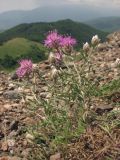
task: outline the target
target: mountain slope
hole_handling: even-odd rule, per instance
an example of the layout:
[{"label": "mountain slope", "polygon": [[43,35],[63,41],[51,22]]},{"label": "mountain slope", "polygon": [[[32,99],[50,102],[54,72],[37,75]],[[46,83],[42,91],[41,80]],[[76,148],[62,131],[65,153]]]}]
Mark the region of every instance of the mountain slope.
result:
[{"label": "mountain slope", "polygon": [[57,29],[60,33],[64,34],[68,34],[76,38],[79,43],[81,44],[87,41],[90,41],[91,37],[96,34],[97,34],[101,37],[100,38],[104,40],[107,34],[107,33],[101,31],[93,28],[89,26],[82,23],[71,21],[73,20],[66,19],[68,20],[63,20],[55,22],[47,23],[42,23],[44,22],[38,23],[22,24],[8,30],[0,34],[0,42],[1,44],[13,38],[20,37],[26,38],[30,40],[39,42],[43,43],[44,40],[47,32],[51,30]]},{"label": "mountain slope", "polygon": [[98,29],[105,31],[111,32],[115,31],[120,30],[120,17],[109,17],[103,18],[105,17],[97,19],[95,19],[90,21],[84,22],[87,24]]},{"label": "mountain slope", "polygon": [[23,38],[15,38],[13,39],[8,41],[1,46],[0,47],[0,58],[2,58],[6,55],[8,55],[14,58],[15,58],[22,55],[29,54],[29,52],[31,52],[33,46],[39,47],[38,48],[42,51],[40,52],[45,52],[45,51],[44,47],[40,44],[36,42],[33,42]]},{"label": "mountain slope", "polygon": [[45,55],[46,49],[42,46],[44,45],[39,44],[39,43],[28,40],[24,38],[15,38],[6,42],[2,45],[0,47],[0,70],[2,67],[2,69],[4,68],[11,69],[16,66],[18,60],[25,58],[28,58],[33,60],[33,62],[36,62],[46,59],[46,53]]}]

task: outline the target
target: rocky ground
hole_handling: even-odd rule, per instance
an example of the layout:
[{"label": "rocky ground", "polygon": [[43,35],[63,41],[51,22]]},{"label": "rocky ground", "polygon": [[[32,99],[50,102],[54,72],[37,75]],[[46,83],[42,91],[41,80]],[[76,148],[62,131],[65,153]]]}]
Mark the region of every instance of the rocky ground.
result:
[{"label": "rocky ground", "polygon": [[[96,110],[97,115],[97,119],[93,116],[91,121],[91,125],[87,128],[85,133],[81,135],[79,139],[76,139],[68,145],[68,148],[64,156],[66,160],[120,160],[120,126],[113,125],[113,127],[111,124],[118,121],[119,124],[120,120],[120,113],[119,111],[117,116],[110,116],[111,111],[117,110],[118,111],[120,110],[120,82],[117,89],[116,87],[115,90],[104,97],[99,97],[97,101],[93,101],[92,108]],[[93,53],[92,61],[95,65],[94,72],[95,74],[93,79],[96,81],[99,80],[99,86],[105,85],[115,80],[120,80],[120,68],[116,67],[116,63],[115,62],[118,57],[119,60],[120,56],[120,33],[118,32],[114,32],[116,33],[111,34],[107,37],[107,41],[105,43],[98,45],[98,48],[94,54]],[[109,128],[107,131],[107,127],[112,127],[112,132],[111,130],[109,134]],[[104,126],[103,122],[105,122]],[[116,106],[117,103],[117,108]],[[103,126],[105,127],[100,127]],[[108,156],[109,158],[106,157]]]},{"label": "rocky ground", "polygon": [[[0,160],[27,160],[28,156],[32,149],[33,145],[29,142],[30,136],[27,132],[27,126],[36,124],[36,120],[44,118],[44,112],[39,109],[36,114],[36,117],[31,117],[28,113],[28,100],[35,98],[32,93],[32,88],[23,87],[22,82],[17,79],[14,75],[7,74],[1,71],[0,74]],[[79,138],[75,140],[68,145],[68,149],[66,154],[64,155],[65,159],[74,160],[95,160],[97,159],[102,160],[106,160],[100,155],[103,155],[105,151],[107,155],[112,153],[113,159],[110,160],[120,160],[120,128],[114,128],[112,135],[112,139],[102,130],[94,125],[86,129],[86,133]],[[95,65],[94,66],[94,73],[93,77],[95,81],[98,81],[100,86],[109,82],[120,79],[120,68],[116,67],[116,59],[120,59],[120,33],[117,32],[112,34],[107,37],[107,42],[99,45],[95,53],[93,54],[92,61]],[[120,103],[120,85],[115,93],[111,93],[109,103],[103,102],[98,104],[97,102],[93,104],[93,108],[98,108],[104,112],[106,110],[110,111],[116,108],[115,103]],[[35,93],[43,98],[50,99],[50,94],[43,79],[30,79],[31,83],[34,83],[36,80]],[[50,64],[46,61],[39,64],[38,67],[41,72],[42,76],[45,77],[47,82],[51,84],[51,80],[49,79],[50,73]],[[50,158],[54,160],[61,159],[60,155],[56,155]],[[98,152],[98,146],[101,149]],[[120,106],[116,106],[118,110]],[[120,121],[119,117],[116,118]],[[104,147],[107,146],[107,148]]]}]

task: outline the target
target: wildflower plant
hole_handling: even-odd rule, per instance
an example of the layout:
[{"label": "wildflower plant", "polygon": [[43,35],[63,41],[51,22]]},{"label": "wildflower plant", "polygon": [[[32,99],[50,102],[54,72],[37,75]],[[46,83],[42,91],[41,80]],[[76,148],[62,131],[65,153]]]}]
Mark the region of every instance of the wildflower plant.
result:
[{"label": "wildflower plant", "polygon": [[[94,66],[92,62],[92,56],[95,56],[94,51],[99,43],[101,41],[97,35],[92,38],[91,45],[87,42],[85,43],[77,56],[79,56],[79,62],[74,55],[70,53],[73,52],[74,47],[77,42],[75,39],[70,36],[60,35],[56,30],[48,33],[45,42],[45,47],[49,48],[51,52],[50,52],[48,61],[51,64],[49,74],[46,79],[46,73],[42,72],[39,68],[35,69],[40,73],[35,72],[31,60],[23,60],[19,62],[20,66],[16,72],[19,78],[22,78],[29,75],[32,71],[33,73],[34,83],[29,83],[27,84],[31,91],[32,99],[28,100],[27,104],[29,107],[29,113],[32,118],[36,120],[34,126],[29,126],[27,138],[30,138],[32,143],[34,144],[34,148],[29,155],[30,160],[36,159],[41,160],[48,160],[52,154],[62,151],[64,155],[70,142],[79,139],[80,135],[85,131],[88,124],[91,119],[95,119],[99,118],[99,123],[101,120],[102,124],[98,126],[104,130],[111,136],[110,132],[113,128],[109,128],[109,122],[108,120],[107,125],[103,123],[103,117],[97,117],[95,112],[91,110],[92,98],[94,99],[97,94],[105,95],[104,94],[106,86],[98,92],[96,83],[94,80]],[[39,90],[48,90],[44,93],[44,97],[40,96]],[[120,63],[119,57],[115,62],[115,65],[119,67]],[[119,83],[117,85],[116,80],[111,86],[112,89],[115,84],[118,89]],[[69,54],[69,59],[64,59],[64,55],[68,56]],[[116,126],[116,121],[117,120],[113,121],[113,126]],[[39,88],[38,84],[46,85],[44,86],[39,86],[43,88]],[[112,115],[108,115],[111,117],[109,119],[111,119]],[[108,117],[106,117],[106,122],[108,119]],[[119,123],[117,121],[117,126]]]},{"label": "wildflower plant", "polygon": [[[74,57],[70,53],[76,43],[75,39],[69,36],[65,36],[59,35],[57,31],[51,31],[47,36],[45,42],[45,46],[53,50],[50,54],[49,60],[52,64],[51,69],[51,73],[52,79],[48,82],[44,77],[40,77],[41,81],[43,81],[46,85],[51,95],[46,98],[42,98],[34,94],[35,100],[32,102],[30,102],[30,106],[36,106],[36,111],[40,106],[44,111],[44,117],[41,121],[37,122],[35,127],[31,128],[32,135],[33,133],[37,140],[36,147],[40,149],[39,152],[40,159],[44,159],[45,153],[48,160],[49,152],[50,153],[54,153],[60,149],[65,149],[66,146],[71,140],[80,136],[80,134],[84,132],[86,125],[86,118],[90,108],[91,102],[91,96],[93,96],[93,93],[96,88],[94,87],[94,83],[91,79],[91,72],[93,72],[92,67],[91,58],[94,47],[93,49],[87,42],[78,56],[82,56],[80,64],[74,61]],[[67,55],[70,54],[71,59],[65,61],[63,56],[67,51]],[[45,149],[43,149],[41,144],[44,140]],[[64,67],[61,65],[64,59]],[[32,111],[35,112],[33,108],[32,107]]]}]

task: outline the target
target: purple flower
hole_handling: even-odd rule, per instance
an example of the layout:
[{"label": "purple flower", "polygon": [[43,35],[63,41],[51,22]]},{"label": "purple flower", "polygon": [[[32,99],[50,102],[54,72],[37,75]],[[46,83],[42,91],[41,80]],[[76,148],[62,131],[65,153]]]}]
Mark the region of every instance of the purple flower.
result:
[{"label": "purple flower", "polygon": [[64,47],[74,47],[72,46],[76,45],[77,42],[76,39],[75,39],[70,36],[65,36],[67,37],[63,37],[61,42],[61,46]]},{"label": "purple flower", "polygon": [[55,30],[56,31],[50,31],[48,35],[47,36],[46,40],[44,42],[45,46],[49,48],[58,48],[59,47],[62,40],[62,36],[58,34],[59,33]]},{"label": "purple flower", "polygon": [[33,64],[31,60],[23,59],[25,60],[22,60],[19,62],[20,66],[17,70],[16,73],[19,78],[21,78],[28,74],[30,74],[32,70],[33,66]]},{"label": "purple flower", "polygon": [[55,57],[56,63],[61,63],[63,58],[62,53],[61,52],[57,52],[56,54],[55,52]]}]

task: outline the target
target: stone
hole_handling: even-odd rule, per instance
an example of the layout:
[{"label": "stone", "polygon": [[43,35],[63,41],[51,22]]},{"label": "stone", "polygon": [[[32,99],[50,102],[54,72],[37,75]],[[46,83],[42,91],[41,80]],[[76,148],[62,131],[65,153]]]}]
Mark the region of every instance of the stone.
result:
[{"label": "stone", "polygon": [[31,149],[32,148],[27,148],[20,154],[25,158],[27,158],[29,156]]},{"label": "stone", "polygon": [[98,44],[97,49],[99,52],[100,52],[104,50],[106,50],[107,47],[106,46],[103,42],[103,45],[102,43]]},{"label": "stone", "polygon": [[46,86],[45,86],[40,89],[44,92],[47,92],[48,91],[48,87]]},{"label": "stone", "polygon": [[60,153],[56,153],[55,155],[50,156],[50,160],[61,160],[61,154]]},{"label": "stone", "polygon": [[3,151],[7,151],[8,149],[8,145],[7,141],[3,141],[5,142],[2,142],[1,150]]},{"label": "stone", "polygon": [[28,103],[29,100],[33,101],[34,99],[34,97],[32,96],[26,96],[26,99],[25,99]]},{"label": "stone", "polygon": [[21,160],[21,158],[15,156],[13,157],[8,156],[4,156],[0,158],[0,160]]},{"label": "stone", "polygon": [[9,140],[10,139],[18,134],[18,132],[17,132],[13,130],[13,131],[10,132],[8,136]]},{"label": "stone", "polygon": [[0,129],[0,140],[4,138],[4,134]]},{"label": "stone", "polygon": [[9,139],[8,138],[7,143],[9,147],[14,147],[15,145],[15,140],[11,139]]},{"label": "stone", "polygon": [[33,118],[27,117],[22,121],[26,124],[29,125],[35,125],[36,123],[36,122]]},{"label": "stone", "polygon": [[4,91],[0,91],[0,96],[3,95]]},{"label": "stone", "polygon": [[52,97],[52,95],[53,94],[49,93],[46,95],[46,99],[48,99]]},{"label": "stone", "polygon": [[7,99],[21,99],[21,97],[20,93],[16,90],[9,90],[11,91],[7,91],[3,93],[3,96]]},{"label": "stone", "polygon": [[29,140],[34,140],[36,138],[34,136],[28,133],[26,135],[26,139]]},{"label": "stone", "polygon": [[13,120],[15,121],[12,121],[10,125],[10,129],[11,131],[16,130],[18,129],[18,125],[19,121]]},{"label": "stone", "polygon": [[8,157],[1,157],[0,160],[9,160]]},{"label": "stone", "polygon": [[13,107],[9,104],[4,104],[3,107],[7,110],[11,110],[12,108]]},{"label": "stone", "polygon": [[21,87],[18,87],[18,91],[19,93],[23,93],[24,91],[25,90]]},{"label": "stone", "polygon": [[114,107],[111,105],[98,105],[100,106],[96,106],[95,109],[96,113],[101,114],[105,112],[109,112],[109,111],[113,110]]},{"label": "stone", "polygon": [[15,87],[16,86],[12,83],[11,83],[7,86],[11,87]]},{"label": "stone", "polygon": [[40,95],[41,98],[46,98],[46,97],[48,93],[46,92],[41,92]]}]

